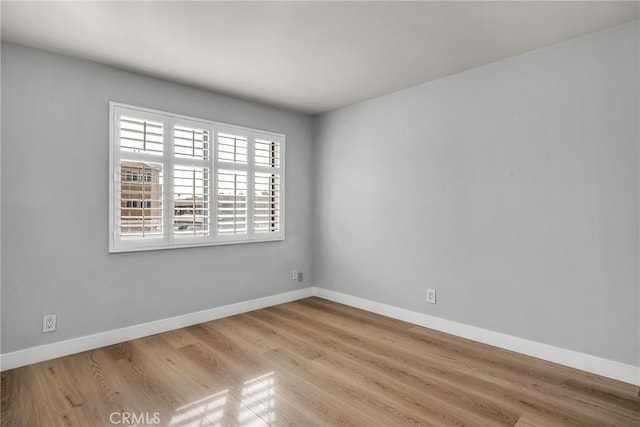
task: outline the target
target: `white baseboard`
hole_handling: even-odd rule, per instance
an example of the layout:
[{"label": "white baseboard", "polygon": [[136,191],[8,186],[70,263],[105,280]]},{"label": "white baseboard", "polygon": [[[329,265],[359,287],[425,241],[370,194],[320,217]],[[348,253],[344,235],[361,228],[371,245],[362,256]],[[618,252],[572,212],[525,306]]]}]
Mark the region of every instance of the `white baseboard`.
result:
[{"label": "white baseboard", "polygon": [[353,296],[322,288],[315,287],[314,292],[315,296],[414,324],[505,349],[577,369],[640,386],[640,367],[635,366],[529,340],[428,315]]},{"label": "white baseboard", "polygon": [[0,355],[0,370],[7,370],[130,340],[276,305],[308,297],[315,296],[418,325],[480,342],[595,374],[640,386],[640,367],[635,366],[517,337],[448,320],[317,287],[308,287],[302,289],[214,308],[142,324],[26,349]]},{"label": "white baseboard", "polygon": [[109,331],[30,348],[0,355],[0,370],[7,370],[60,357],[155,334],[193,325],[284,303],[312,296],[314,292],[313,288],[308,287],[302,289],[237,303],[173,317]]}]

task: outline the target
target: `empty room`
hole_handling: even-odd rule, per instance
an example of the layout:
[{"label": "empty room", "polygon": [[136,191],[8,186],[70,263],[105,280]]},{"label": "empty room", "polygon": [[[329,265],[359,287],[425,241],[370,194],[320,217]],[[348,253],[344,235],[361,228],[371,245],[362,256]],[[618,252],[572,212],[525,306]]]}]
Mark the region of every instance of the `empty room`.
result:
[{"label": "empty room", "polygon": [[518,426],[640,426],[640,1],[199,1],[2,1],[0,63],[0,316],[1,426],[170,426]]}]

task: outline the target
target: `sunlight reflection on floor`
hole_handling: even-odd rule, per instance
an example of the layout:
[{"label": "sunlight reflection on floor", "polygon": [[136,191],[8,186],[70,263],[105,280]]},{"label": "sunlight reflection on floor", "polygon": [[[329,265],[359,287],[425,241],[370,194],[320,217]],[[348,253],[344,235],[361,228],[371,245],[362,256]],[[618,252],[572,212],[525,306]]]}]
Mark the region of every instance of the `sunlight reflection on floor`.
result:
[{"label": "sunlight reflection on floor", "polygon": [[[224,412],[227,401],[228,389],[222,391],[181,407],[177,408],[177,414],[173,416],[169,424],[171,426],[186,426],[190,427],[209,426],[210,424],[207,420],[214,423],[220,423],[224,416]],[[205,415],[206,419],[202,416]]]},{"label": "sunlight reflection on floor", "polygon": [[[273,410],[275,408],[274,373],[270,372],[244,382],[241,395],[242,399],[237,418],[237,425],[244,427],[261,426],[267,423],[275,421]],[[169,426],[177,426],[194,427],[209,426],[211,422],[215,425],[222,425],[226,414],[228,422],[229,415],[227,406],[229,402],[229,391],[224,390],[183,406],[176,409],[176,413],[169,422]]]},{"label": "sunlight reflection on floor", "polygon": [[273,411],[275,406],[274,373],[270,372],[245,382],[242,393],[242,407],[238,416],[238,424],[244,426],[251,425],[246,422],[251,420],[256,414],[265,421],[269,423],[275,421]]}]

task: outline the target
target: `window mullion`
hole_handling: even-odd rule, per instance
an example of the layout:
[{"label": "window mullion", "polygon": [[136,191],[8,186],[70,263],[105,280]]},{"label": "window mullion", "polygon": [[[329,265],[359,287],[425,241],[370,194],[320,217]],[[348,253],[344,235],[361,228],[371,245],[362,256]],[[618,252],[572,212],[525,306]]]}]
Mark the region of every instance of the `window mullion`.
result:
[{"label": "window mullion", "polygon": [[254,154],[255,135],[251,132],[248,136],[247,147],[247,236],[254,236],[254,205],[255,181]]},{"label": "window mullion", "polygon": [[163,193],[164,203],[164,240],[167,245],[174,244],[174,229],[173,225],[174,221],[173,193],[174,167],[173,128],[174,124],[172,118],[166,118],[165,123],[166,130],[163,141],[164,147],[164,162],[163,164],[165,168]]},{"label": "window mullion", "polygon": [[217,198],[218,186],[218,142],[216,125],[211,127],[210,142],[210,154],[209,158],[210,166],[210,185],[209,189],[210,193],[210,207],[209,211],[210,215],[210,241],[218,241],[218,202]]}]

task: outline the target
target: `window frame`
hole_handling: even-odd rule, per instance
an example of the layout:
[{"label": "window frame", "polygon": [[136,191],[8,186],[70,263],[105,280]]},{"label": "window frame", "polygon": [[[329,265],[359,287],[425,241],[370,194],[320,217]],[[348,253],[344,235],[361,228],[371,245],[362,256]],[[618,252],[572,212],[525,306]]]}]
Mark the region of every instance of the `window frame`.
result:
[{"label": "window frame", "polygon": [[[109,107],[109,253],[141,251],[275,241],[285,240],[285,150],[286,138],[284,134],[260,130],[131,105],[111,101]],[[162,165],[162,236],[157,238],[139,238],[123,239],[120,234],[121,202],[120,184],[132,182],[122,180],[121,163],[122,159],[136,161],[140,159]],[[208,167],[209,224],[207,235],[178,235],[174,229],[175,198],[174,193],[174,165],[189,167]],[[245,170],[247,175],[246,206],[247,223],[246,234],[219,234],[218,229],[218,174],[219,170]],[[278,174],[280,183],[279,228],[278,232],[256,232],[253,221],[254,213],[254,189],[255,173],[268,172]],[[120,150],[119,120],[122,115],[163,123],[162,154],[135,153],[127,158],[130,152]],[[208,159],[193,158],[176,156],[174,152],[174,126],[198,127],[209,132]],[[230,133],[247,137],[247,164],[238,164],[218,160],[218,133]],[[255,164],[254,158],[256,139],[268,139],[278,143],[280,147],[279,168],[272,168]],[[148,183],[141,176],[143,185]]]}]

